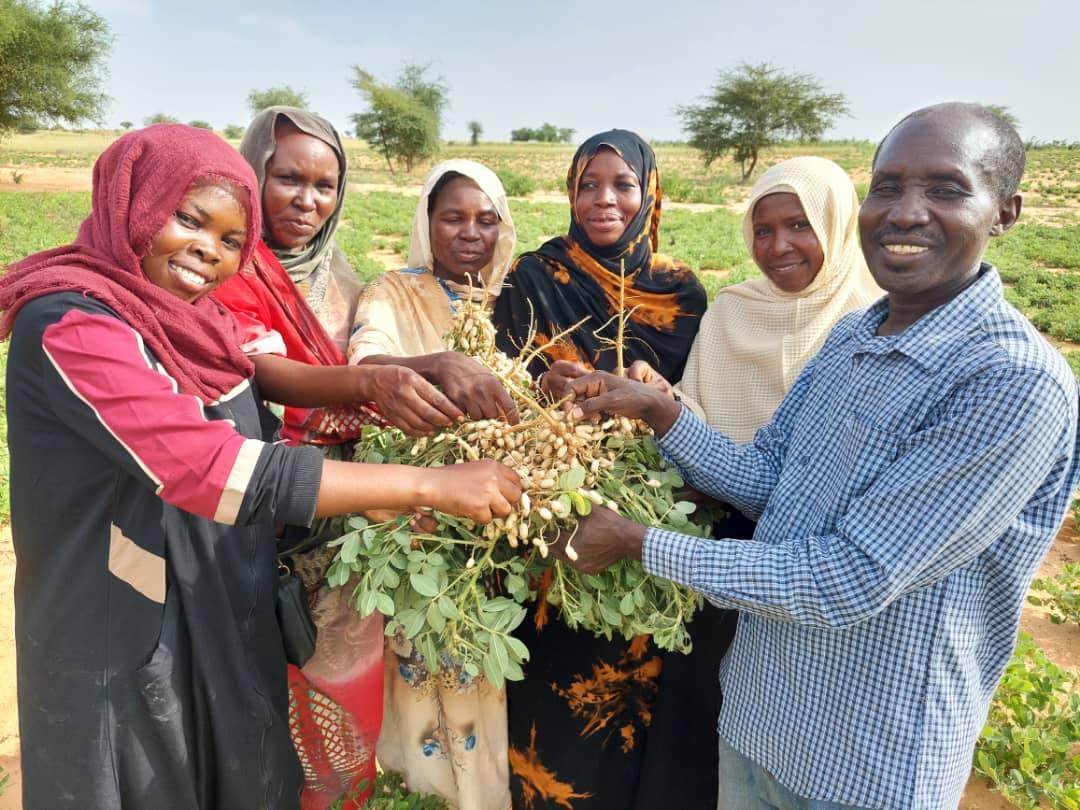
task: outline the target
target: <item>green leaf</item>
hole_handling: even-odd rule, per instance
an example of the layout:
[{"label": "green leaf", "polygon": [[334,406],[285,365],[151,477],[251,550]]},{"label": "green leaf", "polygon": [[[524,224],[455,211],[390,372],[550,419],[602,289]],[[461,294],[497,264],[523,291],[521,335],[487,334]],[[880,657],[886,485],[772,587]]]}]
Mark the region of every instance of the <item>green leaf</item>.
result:
[{"label": "green leaf", "polygon": [[346,536],[340,552],[340,557],[342,561],[348,564],[355,562],[358,556],[360,548],[360,539],[358,533],[354,532]]},{"label": "green leaf", "polygon": [[420,649],[426,664],[428,671],[433,674],[438,673],[441,668],[438,652],[433,636],[430,634],[425,634],[420,640]]},{"label": "green leaf", "polygon": [[395,613],[395,606],[393,598],[389,595],[385,593],[378,593],[376,600],[376,609],[385,616],[392,617]]},{"label": "green leaf", "polygon": [[392,568],[388,566],[383,569],[383,575],[384,585],[389,589],[396,589],[400,583],[400,575]]},{"label": "green leaf", "polygon": [[418,593],[427,597],[434,597],[439,593],[439,589],[435,580],[429,576],[418,572],[410,574],[410,583],[413,589]]},{"label": "green leaf", "polygon": [[367,591],[362,593],[357,602],[358,609],[361,615],[365,617],[369,616],[375,611],[378,593],[374,591]]},{"label": "green leaf", "polygon": [[442,632],[446,623],[446,618],[440,611],[436,602],[434,600],[430,602],[426,611],[427,622],[432,629],[438,633]]},{"label": "green leaf", "polygon": [[451,620],[459,618],[459,612],[457,607],[453,600],[446,595],[439,597],[436,603],[439,611],[446,619]]},{"label": "green leaf", "polygon": [[351,529],[356,530],[362,529],[368,526],[369,524],[368,520],[362,516],[354,515],[347,520],[347,524]]},{"label": "green leaf", "polygon": [[507,664],[505,676],[508,681],[519,681],[524,680],[524,673],[520,665],[516,661],[510,660]]},{"label": "green leaf", "polygon": [[674,504],[674,508],[683,514],[688,515],[692,514],[696,511],[697,507],[695,503],[688,501],[679,501]]},{"label": "green leaf", "polygon": [[685,513],[677,510],[671,510],[666,516],[666,520],[672,525],[680,528],[688,524],[689,520]]},{"label": "green leaf", "polygon": [[579,515],[584,516],[590,514],[592,507],[592,502],[575,491],[568,494],[574,509]]},{"label": "green leaf", "polygon": [[502,689],[504,685],[504,677],[503,670],[499,668],[498,662],[494,655],[490,650],[483,658],[483,669],[485,676],[492,685],[497,689]]},{"label": "green leaf", "polygon": [[564,472],[560,477],[559,482],[560,489],[565,490],[576,490],[584,484],[586,475],[586,470],[582,467],[573,467]]},{"label": "green leaf", "polygon": [[517,603],[505,597],[497,597],[486,602],[482,605],[482,610],[488,612],[498,612],[517,607]]},{"label": "green leaf", "polygon": [[621,626],[622,622],[622,617],[620,613],[607,604],[606,600],[600,600],[598,603],[599,611],[606,622],[611,625],[617,627]]},{"label": "green leaf", "polygon": [[401,622],[404,635],[410,639],[414,638],[422,629],[426,622],[426,618],[424,614],[418,610],[412,609],[408,609],[397,614],[397,619]]},{"label": "green leaf", "polygon": [[501,637],[494,634],[491,639],[490,647],[499,665],[501,671],[506,672],[509,661],[509,657],[506,646]]},{"label": "green leaf", "polygon": [[433,552],[427,555],[427,564],[436,568],[444,566],[445,564],[444,558],[436,552]]},{"label": "green leaf", "polygon": [[629,592],[624,594],[620,601],[619,606],[620,611],[623,615],[628,616],[634,613],[636,606],[634,600],[634,593]]},{"label": "green leaf", "polygon": [[335,560],[329,567],[327,571],[327,582],[332,587],[340,587],[347,582],[351,572],[347,565],[337,560]]},{"label": "green leaf", "polygon": [[530,657],[529,651],[526,645],[514,636],[508,636],[505,638],[509,653],[518,661],[528,661]]}]

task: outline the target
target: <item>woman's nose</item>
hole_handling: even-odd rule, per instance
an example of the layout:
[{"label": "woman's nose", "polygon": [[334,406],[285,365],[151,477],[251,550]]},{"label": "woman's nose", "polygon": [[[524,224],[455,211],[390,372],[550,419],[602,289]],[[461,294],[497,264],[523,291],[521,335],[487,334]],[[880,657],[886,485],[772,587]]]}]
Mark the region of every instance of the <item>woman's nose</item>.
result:
[{"label": "woman's nose", "polygon": [[300,209],[304,211],[311,211],[315,209],[315,203],[314,198],[315,194],[314,189],[309,186],[303,186],[298,190],[294,200],[295,205]]},{"label": "woman's nose", "polygon": [[212,264],[216,263],[220,257],[219,253],[212,239],[206,237],[193,240],[189,245],[189,251],[205,263]]}]

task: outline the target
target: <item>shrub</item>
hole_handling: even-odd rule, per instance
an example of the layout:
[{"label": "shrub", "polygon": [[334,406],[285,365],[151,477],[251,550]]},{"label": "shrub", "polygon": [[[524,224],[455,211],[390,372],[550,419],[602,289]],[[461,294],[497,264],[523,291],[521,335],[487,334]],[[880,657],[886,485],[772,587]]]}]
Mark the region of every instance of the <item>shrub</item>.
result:
[{"label": "shrub", "polygon": [[508,196],[527,196],[536,190],[536,183],[529,177],[509,169],[504,168],[496,172]]},{"label": "shrub", "polygon": [[[1047,608],[1052,623],[1059,624],[1068,622],[1080,625],[1080,563],[1065,565],[1062,572],[1051,578],[1042,578],[1034,581],[1028,599],[1031,604]],[[1073,508],[1074,519],[1077,515],[1080,503],[1074,501]]]},{"label": "shrub", "polygon": [[1030,635],[1022,632],[1013,658],[1006,669],[992,703],[985,728],[976,748],[974,770],[992,782],[1005,798],[1019,807],[1037,810],[1047,799],[1052,807],[1080,808],[1080,756],[1074,750],[1080,737],[1080,676],[1056,665],[1033,643]]}]

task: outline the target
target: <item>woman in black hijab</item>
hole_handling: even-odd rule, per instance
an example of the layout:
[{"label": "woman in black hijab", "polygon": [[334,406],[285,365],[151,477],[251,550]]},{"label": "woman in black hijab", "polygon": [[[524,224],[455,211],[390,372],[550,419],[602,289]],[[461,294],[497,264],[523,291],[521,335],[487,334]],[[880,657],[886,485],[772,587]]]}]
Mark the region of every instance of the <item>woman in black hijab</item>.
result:
[{"label": "woman in black hijab", "polygon": [[[643,359],[673,382],[679,379],[707,302],[703,287],[685,264],[657,253],[661,195],[653,149],[637,135],[623,130],[613,130],[590,137],[576,152],[566,180],[572,215],[569,232],[518,258],[493,311],[501,349],[512,355],[541,346],[584,319],[584,324],[546,348],[530,370],[539,375],[552,363],[547,385],[557,396],[559,383],[551,378],[573,377],[591,368],[614,371],[620,363],[616,345],[620,312],[625,319],[622,366]],[[551,615],[543,596],[547,583],[541,581],[539,602],[516,632],[532,651],[524,681],[508,683],[509,751],[514,806],[534,810],[602,810],[640,806],[639,788],[647,761],[661,753],[649,738],[664,657],[647,636],[610,641],[570,629]],[[707,740],[709,755],[715,760],[716,737]]]},{"label": "woman in black hijab", "polygon": [[[513,356],[523,349],[535,320],[533,347],[547,343],[550,338],[587,317],[585,324],[543,353],[548,361],[571,360],[592,368],[613,371],[617,362],[614,342],[617,334],[620,291],[623,287],[623,312],[630,312],[625,329],[623,365],[641,358],[671,381],[678,380],[708,301],[703,288],[687,265],[657,252],[661,203],[660,186],[653,149],[636,134],[623,130],[613,130],[592,136],[576,152],[566,178],[571,208],[570,232],[518,257],[495,306],[494,319],[500,335],[500,348]],[[537,358],[534,374],[546,370],[547,363]]]}]

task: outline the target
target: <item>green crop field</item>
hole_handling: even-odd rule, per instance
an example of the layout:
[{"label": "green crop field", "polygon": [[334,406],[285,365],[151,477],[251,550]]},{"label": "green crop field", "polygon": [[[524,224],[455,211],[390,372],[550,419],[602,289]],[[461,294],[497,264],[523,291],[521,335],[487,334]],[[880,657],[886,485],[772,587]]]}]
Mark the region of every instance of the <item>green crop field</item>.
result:
[{"label": "green crop field", "polygon": [[[1080,683],[1077,674],[1080,625],[1073,623],[1058,652],[1024,640],[1002,685],[976,759],[976,772],[1018,807],[1080,807]],[[1022,187],[1026,208],[1017,227],[991,243],[989,257],[1000,269],[1008,297],[1063,354],[1080,377],[1080,148],[1051,147],[1028,150],[1028,169]],[[0,140],[0,268],[28,254],[69,241],[90,207],[89,180],[93,160],[119,134],[114,132],[43,132]],[[661,250],[682,259],[696,271],[711,294],[723,286],[750,278],[758,272],[747,254],[740,233],[741,207],[750,191],[731,162],[721,160],[705,170],[694,151],[682,144],[656,146],[665,203],[661,231]],[[338,241],[363,280],[404,264],[418,189],[431,163],[418,166],[410,173],[391,174],[383,157],[358,141],[348,140],[350,190]],[[445,144],[439,157],[470,157],[498,171],[510,193],[520,250],[533,249],[551,236],[565,232],[569,214],[563,188],[573,147],[553,144]],[[869,179],[874,145],[866,141],[817,144],[794,144],[766,152],[754,176],[775,162],[799,154],[815,154],[834,159],[850,173],[861,196]],[[0,527],[8,522],[6,421],[0,411]],[[1080,596],[1080,566],[1074,566],[1055,587],[1060,604],[1075,605]],[[6,357],[6,345],[0,347],[0,372]]]}]

